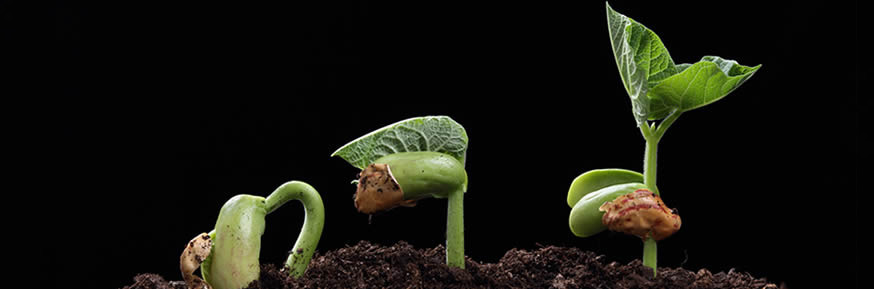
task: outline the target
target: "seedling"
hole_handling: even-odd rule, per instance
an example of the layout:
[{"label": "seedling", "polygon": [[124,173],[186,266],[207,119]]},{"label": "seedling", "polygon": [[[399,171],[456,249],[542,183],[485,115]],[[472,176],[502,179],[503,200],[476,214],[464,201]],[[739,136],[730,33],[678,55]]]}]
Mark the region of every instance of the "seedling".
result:
[{"label": "seedling", "polygon": [[463,194],[467,191],[467,176],[464,165],[468,139],[464,128],[449,117],[441,116],[432,116],[407,119],[387,126],[363,136],[345,145],[331,155],[339,156],[354,166],[362,170],[358,177],[354,205],[360,213],[371,214],[401,206],[413,207],[418,200],[429,197],[440,198],[448,198],[446,241],[446,262],[448,266],[464,268]]},{"label": "seedling", "polygon": [[639,23],[613,10],[608,4],[606,8],[608,29],[616,63],[625,88],[631,100],[633,114],[645,142],[643,174],[623,169],[606,169],[589,171],[576,178],[571,185],[567,200],[572,209],[569,220],[571,230],[576,236],[587,237],[607,229],[624,232],[640,237],[644,242],[643,264],[652,268],[655,276],[657,269],[657,241],[668,237],[680,228],[681,220],[662,200],[656,181],[656,166],[658,143],[665,132],[682,113],[705,106],[723,98],[750,78],[762,65],[751,67],[740,65],[735,61],[713,56],[705,56],[695,64],[675,64],[659,37],[651,30]]},{"label": "seedling", "polygon": [[[324,223],[324,208],[320,195],[311,185],[297,181],[291,181],[282,185],[267,197],[248,195],[236,195],[223,205],[214,229],[209,233],[203,233],[193,239],[187,246],[180,259],[180,267],[184,278],[190,288],[236,289],[243,288],[259,278],[260,270],[259,257],[261,241],[261,236],[264,232],[266,215],[274,211],[290,200],[301,200],[305,210],[304,224],[296,242],[285,263],[286,269],[292,277],[298,278],[305,272],[321,236]],[[201,272],[208,285],[204,284],[202,280],[192,274],[199,264]]]}]

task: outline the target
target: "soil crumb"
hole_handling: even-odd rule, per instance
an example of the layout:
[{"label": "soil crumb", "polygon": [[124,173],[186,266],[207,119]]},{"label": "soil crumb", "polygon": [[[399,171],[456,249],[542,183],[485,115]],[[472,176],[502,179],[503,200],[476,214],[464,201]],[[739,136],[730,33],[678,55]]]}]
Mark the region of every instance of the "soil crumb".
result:
[{"label": "soil crumb", "polygon": [[[776,285],[746,273],[733,271],[713,273],[703,268],[696,272],[681,268],[659,268],[658,277],[653,277],[651,269],[645,267],[637,260],[624,264],[609,262],[605,256],[574,248],[548,246],[531,251],[512,249],[496,264],[482,264],[467,258],[465,270],[445,266],[444,246],[427,249],[416,249],[403,241],[388,247],[363,241],[357,244],[314,256],[306,273],[300,279],[292,279],[282,268],[272,264],[263,264],[260,279],[247,288],[274,289],[299,288],[556,288],[560,289],[581,288],[697,288],[778,289]],[[134,279],[135,283],[122,289],[185,289],[184,282],[178,281],[168,282],[156,274],[139,274]]]}]

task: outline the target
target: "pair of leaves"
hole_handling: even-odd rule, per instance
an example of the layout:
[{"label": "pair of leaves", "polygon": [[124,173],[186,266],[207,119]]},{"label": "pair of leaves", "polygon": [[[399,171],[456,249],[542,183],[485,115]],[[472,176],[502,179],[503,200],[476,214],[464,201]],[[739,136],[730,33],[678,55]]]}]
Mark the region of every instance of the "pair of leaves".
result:
[{"label": "pair of leaves", "polygon": [[675,64],[660,38],[651,30],[639,23],[613,10],[608,3],[607,8],[608,28],[612,47],[621,78],[632,103],[632,111],[639,126],[649,120],[657,120],[667,117],[670,113],[687,111],[707,105],[721,99],[741,85],[755,73],[762,65],[751,67],[740,65],[735,61],[713,56],[705,56],[699,62],[692,64]]},{"label": "pair of leaves", "polygon": [[429,151],[447,154],[457,159],[464,165],[468,140],[465,129],[459,124],[447,116],[427,116],[407,119],[387,126],[367,134],[345,145],[334,152],[331,156],[339,156],[354,166],[362,170],[375,160],[386,155],[403,152]]}]

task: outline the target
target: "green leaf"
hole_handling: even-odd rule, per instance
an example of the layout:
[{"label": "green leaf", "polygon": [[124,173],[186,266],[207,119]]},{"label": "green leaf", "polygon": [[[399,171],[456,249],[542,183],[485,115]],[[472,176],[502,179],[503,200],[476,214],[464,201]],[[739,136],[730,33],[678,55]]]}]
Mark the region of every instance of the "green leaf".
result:
[{"label": "green leaf", "polygon": [[686,64],[678,67],[683,67],[682,71],[663,80],[650,89],[648,95],[652,108],[657,108],[650,111],[650,119],[659,119],[667,116],[671,111],[676,110],[681,112],[695,109],[712,103],[724,97],[736,89],[752,76],[762,65],[752,67],[740,65],[735,61],[713,56],[705,56],[697,63],[690,65]]},{"label": "green leaf", "polygon": [[330,156],[340,156],[352,165],[362,170],[375,160],[386,155],[403,152],[430,151],[444,153],[454,157],[464,164],[465,156],[468,142],[468,138],[465,130],[462,126],[447,116],[427,116],[407,119],[387,126],[365,135],[341,147]]},{"label": "green leaf", "polygon": [[622,81],[631,99],[634,116],[639,126],[648,120],[658,120],[666,117],[673,111],[688,111],[715,102],[728,94],[745,82],[760,66],[751,67],[740,65],[735,61],[707,55],[695,64],[675,64],[659,37],[651,30],[633,20],[615,11],[607,3],[607,21],[614,55]]},{"label": "green leaf", "polygon": [[643,123],[650,118],[651,105],[647,95],[650,88],[660,81],[678,73],[677,67],[659,37],[651,30],[631,19],[615,11],[607,4],[607,17],[609,34],[614,55],[621,78],[632,103],[633,113],[638,125]]}]

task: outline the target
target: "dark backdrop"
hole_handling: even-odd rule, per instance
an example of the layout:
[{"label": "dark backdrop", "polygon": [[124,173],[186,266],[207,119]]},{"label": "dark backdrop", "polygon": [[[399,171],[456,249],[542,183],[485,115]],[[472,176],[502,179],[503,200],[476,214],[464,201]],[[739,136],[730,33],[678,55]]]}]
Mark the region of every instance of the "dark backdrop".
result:
[{"label": "dark backdrop", "polygon": [[[623,263],[640,257],[642,243],[633,237],[608,232],[586,239],[576,238],[568,230],[566,192],[573,178],[590,169],[613,167],[641,170],[644,143],[630,113],[630,104],[619,78],[609,43],[603,2],[507,2],[311,1],[319,4],[223,1],[111,1],[49,4],[46,24],[19,13],[15,1],[5,4],[6,40],[23,44],[20,52],[34,53],[35,71],[49,74],[35,89],[63,99],[40,103],[39,157],[50,157],[32,187],[62,186],[51,194],[50,228],[66,237],[51,258],[58,287],[115,288],[129,284],[136,273],[152,272],[180,280],[177,259],[188,239],[211,228],[222,204],[234,194],[267,194],[286,180],[303,180],[320,190],[328,215],[318,251],[323,252],[366,240],[390,245],[402,239],[422,249],[444,242],[445,201],[428,199],[415,208],[400,208],[372,218],[356,213],[352,201],[356,169],[329,154],[349,141],[392,122],[415,116],[446,114],[465,126],[470,138],[467,165],[471,185],[465,198],[466,254],[482,262],[495,262],[509,249],[555,245],[580,247]],[[659,266],[727,271],[733,268],[794,288],[853,287],[858,277],[859,173],[861,159],[859,114],[870,102],[857,98],[860,76],[856,3],[766,4],[762,1],[671,3],[611,1],[611,6],[657,32],[677,62],[695,62],[703,55],[716,55],[763,68],[742,87],[716,104],[684,114],[662,140],[659,155],[659,186],[669,206],[678,208],[684,222],[682,231],[659,244]],[[281,263],[295,240],[302,220],[301,205],[292,203],[268,217],[261,257],[262,263]],[[32,22],[43,34],[22,33]]]}]

